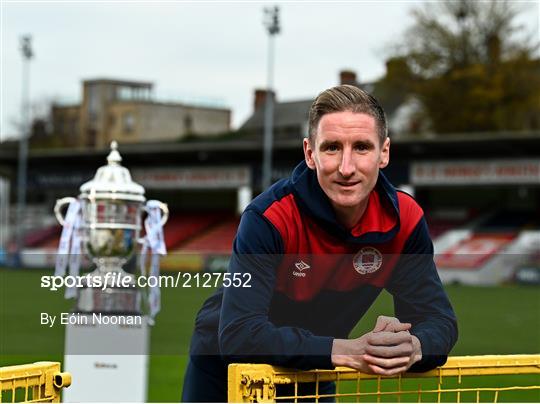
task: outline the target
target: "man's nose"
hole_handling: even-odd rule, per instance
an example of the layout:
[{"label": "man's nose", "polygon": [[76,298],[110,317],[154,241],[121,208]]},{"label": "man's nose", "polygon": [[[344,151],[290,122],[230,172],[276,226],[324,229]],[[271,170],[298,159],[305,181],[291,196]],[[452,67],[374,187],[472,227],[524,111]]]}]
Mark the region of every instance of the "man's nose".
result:
[{"label": "man's nose", "polygon": [[355,168],[352,156],[350,151],[344,150],[343,154],[342,155],[341,162],[339,167],[339,171],[342,176],[346,178],[350,177],[354,174],[355,170]]}]

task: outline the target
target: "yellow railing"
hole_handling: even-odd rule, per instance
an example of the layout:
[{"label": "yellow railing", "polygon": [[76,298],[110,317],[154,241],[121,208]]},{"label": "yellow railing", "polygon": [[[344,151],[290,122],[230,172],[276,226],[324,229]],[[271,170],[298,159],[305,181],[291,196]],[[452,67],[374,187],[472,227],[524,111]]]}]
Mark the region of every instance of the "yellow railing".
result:
[{"label": "yellow railing", "polygon": [[61,367],[59,362],[38,362],[30,364],[2,367],[0,369],[0,402],[60,402],[60,392],[62,388],[70,386],[71,382],[71,375],[65,372],[61,372]]},{"label": "yellow railing", "polygon": [[[340,367],[333,370],[320,370],[300,371],[261,364],[230,364],[228,371],[228,402],[274,402],[283,400],[289,402],[308,401],[315,402],[332,400],[350,402],[422,402],[496,402],[500,399],[515,401],[540,402],[540,355],[489,355],[476,356],[450,357],[445,365],[425,373],[407,373],[392,377],[384,377],[360,373],[350,368]],[[324,382],[335,382],[335,393],[326,391]]]}]

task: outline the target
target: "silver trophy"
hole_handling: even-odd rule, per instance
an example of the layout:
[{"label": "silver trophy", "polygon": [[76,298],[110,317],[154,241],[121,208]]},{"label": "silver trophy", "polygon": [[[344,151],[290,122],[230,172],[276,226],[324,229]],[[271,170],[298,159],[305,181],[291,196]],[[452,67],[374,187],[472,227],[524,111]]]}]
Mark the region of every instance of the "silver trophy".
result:
[{"label": "silver trophy", "polygon": [[[144,188],[132,180],[129,170],[120,164],[122,159],[117,149],[117,141],[112,141],[111,151],[107,158],[108,164],[99,168],[93,180],[84,183],[80,188],[79,202],[81,203],[82,217],[81,235],[84,252],[96,266],[90,277],[101,277],[102,288],[86,287],[79,290],[76,310],[83,312],[118,312],[141,313],[141,294],[139,289],[135,287],[135,274],[125,271],[123,267],[138,249],[137,245],[140,241],[142,217],[147,208],[145,205]],[[65,223],[65,218],[62,213],[64,206],[75,200],[72,196],[57,200],[54,210],[57,219],[63,227]],[[162,212],[161,225],[165,225],[169,214],[167,205],[160,201],[159,206]]]}]

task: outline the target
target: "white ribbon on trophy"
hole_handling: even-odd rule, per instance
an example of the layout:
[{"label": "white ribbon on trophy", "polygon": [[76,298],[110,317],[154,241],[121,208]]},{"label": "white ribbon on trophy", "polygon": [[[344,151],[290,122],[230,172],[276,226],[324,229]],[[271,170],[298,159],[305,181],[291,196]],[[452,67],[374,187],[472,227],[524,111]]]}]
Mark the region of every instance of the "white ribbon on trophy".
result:
[{"label": "white ribbon on trophy", "polygon": [[[82,219],[82,215],[80,210],[75,218],[71,243],[69,259],[69,275],[73,277],[78,277],[80,272],[81,261],[82,253],[81,249],[82,243],[81,231]],[[66,287],[65,294],[65,298],[75,298],[77,295],[77,290],[75,286],[70,287]]]},{"label": "white ribbon on trophy", "polygon": [[163,228],[161,222],[161,211],[160,207],[162,203],[155,200],[149,200],[146,205],[146,209],[148,214],[144,224],[145,224],[146,235],[143,241],[143,245],[141,251],[140,263],[141,267],[141,275],[145,276],[147,274],[146,267],[146,258],[149,248],[151,253],[151,265],[149,275],[155,278],[155,282],[149,288],[148,303],[149,301],[149,324],[153,326],[155,316],[160,312],[160,289],[158,280],[159,278],[159,267],[160,255],[165,255],[167,254],[163,233]]},{"label": "white ribbon on trophy", "polygon": [[[67,267],[69,262],[69,276],[78,276],[79,274],[81,259],[81,241],[80,228],[82,220],[81,215],[81,203],[74,198],[70,203],[65,217],[60,241],[56,258],[55,272],[55,276],[65,276]],[[74,285],[73,287],[66,287],[65,294],[65,298],[71,298],[76,297],[76,289]]]}]

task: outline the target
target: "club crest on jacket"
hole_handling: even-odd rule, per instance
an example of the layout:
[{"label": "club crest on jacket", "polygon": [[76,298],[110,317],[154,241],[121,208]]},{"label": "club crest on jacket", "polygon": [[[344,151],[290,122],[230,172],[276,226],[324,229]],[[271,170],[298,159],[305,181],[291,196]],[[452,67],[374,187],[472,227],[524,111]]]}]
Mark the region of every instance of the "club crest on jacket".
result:
[{"label": "club crest on jacket", "polygon": [[353,261],[353,266],[356,271],[362,275],[375,272],[382,266],[382,254],[376,249],[372,247],[364,247],[354,256]]}]

